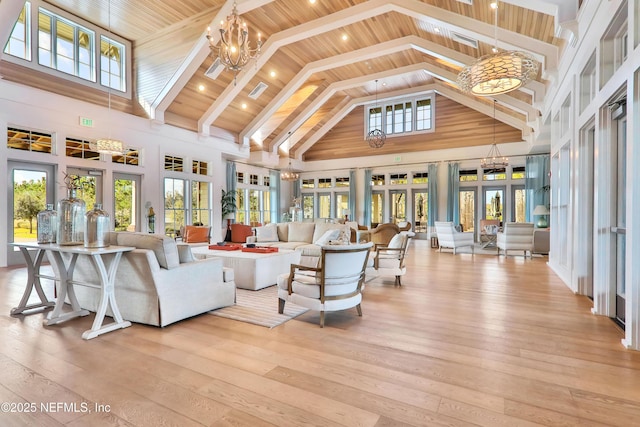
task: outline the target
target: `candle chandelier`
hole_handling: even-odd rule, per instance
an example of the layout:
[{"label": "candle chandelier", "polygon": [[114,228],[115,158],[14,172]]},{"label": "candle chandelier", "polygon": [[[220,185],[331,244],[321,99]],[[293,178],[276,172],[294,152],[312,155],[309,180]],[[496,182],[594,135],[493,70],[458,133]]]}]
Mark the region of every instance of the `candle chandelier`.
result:
[{"label": "candle chandelier", "polygon": [[213,57],[219,59],[221,64],[228,70],[234,73],[234,85],[235,83],[237,74],[253,59],[257,59],[261,51],[262,42],[260,33],[259,32],[255,50],[250,48],[248,27],[246,23],[238,14],[236,1],[234,2],[231,14],[227,16],[226,21],[221,21],[219,30],[220,34],[220,45],[218,46],[212,35],[209,27],[206,34]]},{"label": "candle chandelier", "polygon": [[539,64],[532,56],[524,52],[516,51],[509,51],[498,49],[497,40],[498,1],[490,4],[494,11],[494,46],[491,54],[482,56],[474,63],[466,67],[459,73],[457,81],[460,88],[477,96],[490,96],[509,92],[517,89],[536,77],[538,73]]},{"label": "candle chandelier", "polygon": [[498,102],[494,99],[493,110],[493,143],[487,156],[487,157],[481,159],[481,167],[484,169],[495,169],[506,168],[508,165],[508,158],[501,155],[498,149],[496,142],[496,103]]},{"label": "candle chandelier", "polygon": [[[386,138],[386,134],[380,129],[376,128],[372,130],[368,133],[366,138],[368,143],[371,148],[380,148],[384,145]],[[378,92],[377,87],[378,79],[375,80],[376,86],[376,92],[375,96],[376,98],[376,102],[375,106],[372,110],[378,109]],[[382,117],[382,110],[379,115]],[[370,114],[371,117],[371,111]]]}]

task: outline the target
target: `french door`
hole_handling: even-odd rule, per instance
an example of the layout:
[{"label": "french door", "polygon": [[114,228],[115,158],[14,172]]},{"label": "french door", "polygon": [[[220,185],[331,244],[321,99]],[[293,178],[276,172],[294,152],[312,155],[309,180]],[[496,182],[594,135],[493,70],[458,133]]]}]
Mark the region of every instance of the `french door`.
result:
[{"label": "french door", "polygon": [[[9,182],[12,188],[8,193],[8,205],[14,208],[8,210],[8,242],[37,242],[37,213],[45,208],[46,204],[54,204],[54,210],[56,201],[55,190],[55,176],[56,166],[43,164],[9,161],[8,166]],[[24,260],[22,254],[17,248],[10,247],[7,252],[7,265],[24,265]]]},{"label": "french door", "polygon": [[115,231],[141,231],[140,189],[141,179],[139,175],[133,175],[118,173],[114,173],[113,178],[114,183],[113,188],[113,223]]},{"label": "french door", "polygon": [[625,105],[624,104],[619,107],[618,114],[613,117],[617,124],[617,146],[616,167],[613,169],[617,171],[616,183],[617,187],[615,196],[616,204],[615,225],[611,227],[611,231],[615,248],[614,252],[615,260],[616,292],[616,315],[615,320],[622,325],[625,326],[626,294],[626,269],[625,265],[626,243],[626,173],[627,139],[626,126],[627,122]]},{"label": "french door", "polygon": [[462,226],[464,231],[475,231],[476,217],[476,188],[459,188],[459,213],[460,223]]},{"label": "french door", "polygon": [[406,211],[407,204],[406,197],[407,192],[404,190],[389,190],[390,198],[390,204],[391,222],[396,223],[407,220]]}]

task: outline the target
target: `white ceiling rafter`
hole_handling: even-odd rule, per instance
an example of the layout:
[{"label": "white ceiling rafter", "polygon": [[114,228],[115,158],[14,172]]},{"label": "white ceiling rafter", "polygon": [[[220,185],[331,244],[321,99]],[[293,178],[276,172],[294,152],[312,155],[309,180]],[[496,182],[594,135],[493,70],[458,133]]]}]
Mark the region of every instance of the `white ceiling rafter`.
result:
[{"label": "white ceiling rafter", "polygon": [[[396,77],[421,72],[429,64],[423,63],[419,63],[393,70],[389,70],[382,72],[333,83],[328,86],[320,95],[316,97],[310,105],[294,119],[292,123],[288,125],[286,130],[280,134],[274,139],[272,148],[273,152],[277,152],[279,146],[286,141],[288,132],[294,133],[300,126],[314,114],[314,112],[330,99],[336,92],[362,86],[375,80],[382,80],[389,77]],[[416,92],[417,88],[408,88],[403,90],[408,94]],[[290,141],[293,147],[297,141]],[[373,95],[368,102],[373,101]]]},{"label": "white ceiling rafter", "polygon": [[[304,153],[314,145],[355,108],[372,102],[375,98],[371,96],[353,99],[341,108],[338,112],[332,113],[332,117],[316,132],[308,139],[299,148],[295,150],[295,158],[300,161]],[[436,83],[414,88],[411,92],[425,92],[430,90],[434,90],[440,94],[450,99],[477,111],[490,117],[493,117],[493,107],[485,103],[474,97],[469,97],[450,87],[445,84],[436,81]],[[500,111],[496,111],[496,119],[521,131],[523,140],[527,141],[531,138],[532,130],[529,124],[522,121],[515,117]],[[406,89],[385,93],[379,101],[404,95],[408,93]]]},{"label": "white ceiling rafter", "polygon": [[[313,74],[324,69],[327,62],[336,66],[342,65],[343,59],[337,60],[327,59],[308,64],[303,69],[280,93],[240,134],[240,141],[247,145],[249,139],[298,88]],[[403,38],[373,46],[352,53],[340,55],[342,57],[347,56],[347,61],[356,62],[368,59],[368,57],[361,57],[357,54],[368,55],[373,48],[376,57],[384,55],[388,50],[397,51],[401,49],[413,48],[429,55],[428,49],[434,44],[415,36],[409,36]],[[314,110],[320,107],[325,101],[324,95],[328,93],[326,89],[322,95],[317,97],[282,133],[275,138],[272,144],[276,149],[285,139],[289,131],[293,132],[313,114]],[[536,121],[540,112],[527,103],[503,94],[499,99],[506,105],[510,105],[514,109],[526,115],[529,121]],[[451,72],[431,64],[423,63],[418,67],[432,76],[455,85],[457,74]],[[456,52],[459,59],[464,60],[465,55]],[[329,86],[345,89],[338,83]],[[441,52],[447,49],[437,45]],[[400,74],[398,69],[395,74]]]},{"label": "white ceiling rafter", "polygon": [[240,134],[239,140],[243,144],[248,144],[249,139],[288,98],[313,74],[319,72],[379,57],[408,49],[415,49],[423,53],[440,58],[450,55],[457,64],[464,61],[469,61],[473,60],[468,56],[416,36],[409,36],[392,40],[347,53],[335,56],[307,64],[254,119]]},{"label": "white ceiling rafter", "polygon": [[[198,38],[196,42],[180,66],[165,85],[154,101],[151,104],[148,113],[153,120],[160,122],[164,122],[164,113],[176,97],[185,86],[193,75],[199,68],[206,57],[210,55],[209,41],[205,38],[207,31],[204,27],[202,37]],[[212,20],[210,24],[210,28],[217,28],[220,21],[226,20],[226,16],[230,14],[233,8],[234,0],[227,0]],[[238,9],[239,13],[244,13],[263,6],[275,0],[248,0],[238,4]],[[215,41],[219,42],[219,32],[211,31]]]},{"label": "white ceiling rafter", "polygon": [[[261,68],[276,51],[280,47],[306,37],[310,37],[385,13],[393,11],[441,26],[446,26],[462,34],[477,38],[485,43],[494,44],[494,26],[489,24],[429,5],[416,0],[371,0],[343,10],[286,30],[270,36],[263,47],[263,53],[257,62],[257,69]],[[509,49],[525,49],[535,56],[543,64],[543,70],[557,67],[558,53],[558,47],[539,40],[513,32],[501,29],[499,31],[500,46]],[[255,70],[246,69],[241,75],[236,86],[230,86],[223,92],[198,121],[198,129],[202,134],[208,134],[210,126],[224,109],[243,89],[255,74]]]}]

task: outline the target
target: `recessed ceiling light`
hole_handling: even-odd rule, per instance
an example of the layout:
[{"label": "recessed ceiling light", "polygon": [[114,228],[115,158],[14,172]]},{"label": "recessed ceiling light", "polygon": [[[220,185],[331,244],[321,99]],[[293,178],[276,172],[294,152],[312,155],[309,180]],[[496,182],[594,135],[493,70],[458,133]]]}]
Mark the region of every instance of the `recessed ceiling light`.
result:
[{"label": "recessed ceiling light", "polygon": [[492,9],[497,9],[498,5],[497,2],[492,2],[491,1],[490,6]]},{"label": "recessed ceiling light", "polygon": [[348,35],[347,34],[343,34],[342,36],[342,40],[345,41],[349,40],[348,39]]},{"label": "recessed ceiling light", "polygon": [[198,87],[198,89],[201,93],[202,92],[205,90],[205,86],[202,84],[201,83]]},{"label": "recessed ceiling light", "polygon": [[440,33],[440,29],[437,27],[435,27],[434,30],[436,33]]},{"label": "recessed ceiling light", "polygon": [[309,0],[309,3],[314,4],[316,3],[316,0]]},{"label": "recessed ceiling light", "polygon": [[247,104],[246,103],[242,103],[241,107],[243,108],[241,109],[246,109],[247,108]]},{"label": "recessed ceiling light", "polygon": [[272,78],[276,77],[276,73],[275,71],[271,71],[270,74],[270,75]]}]

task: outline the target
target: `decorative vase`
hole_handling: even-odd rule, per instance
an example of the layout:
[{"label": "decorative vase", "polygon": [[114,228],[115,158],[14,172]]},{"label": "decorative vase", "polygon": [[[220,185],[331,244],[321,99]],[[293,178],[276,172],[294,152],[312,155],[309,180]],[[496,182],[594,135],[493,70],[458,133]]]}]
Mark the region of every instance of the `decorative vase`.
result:
[{"label": "decorative vase", "polygon": [[84,246],[87,248],[100,248],[109,246],[108,239],[108,233],[110,230],[110,216],[106,211],[102,210],[102,204],[98,203],[94,204],[94,208],[86,213],[86,229],[84,235]]},{"label": "decorative vase", "polygon": [[57,244],[62,245],[82,245],[84,242],[84,224],[86,208],[85,203],[82,199],[76,198],[76,188],[69,188],[67,198],[60,200],[57,205],[58,217]]},{"label": "decorative vase", "polygon": [[39,212],[37,216],[37,242],[43,244],[56,243],[56,236],[58,228],[58,214],[53,208],[53,204],[46,204],[45,210]]}]

